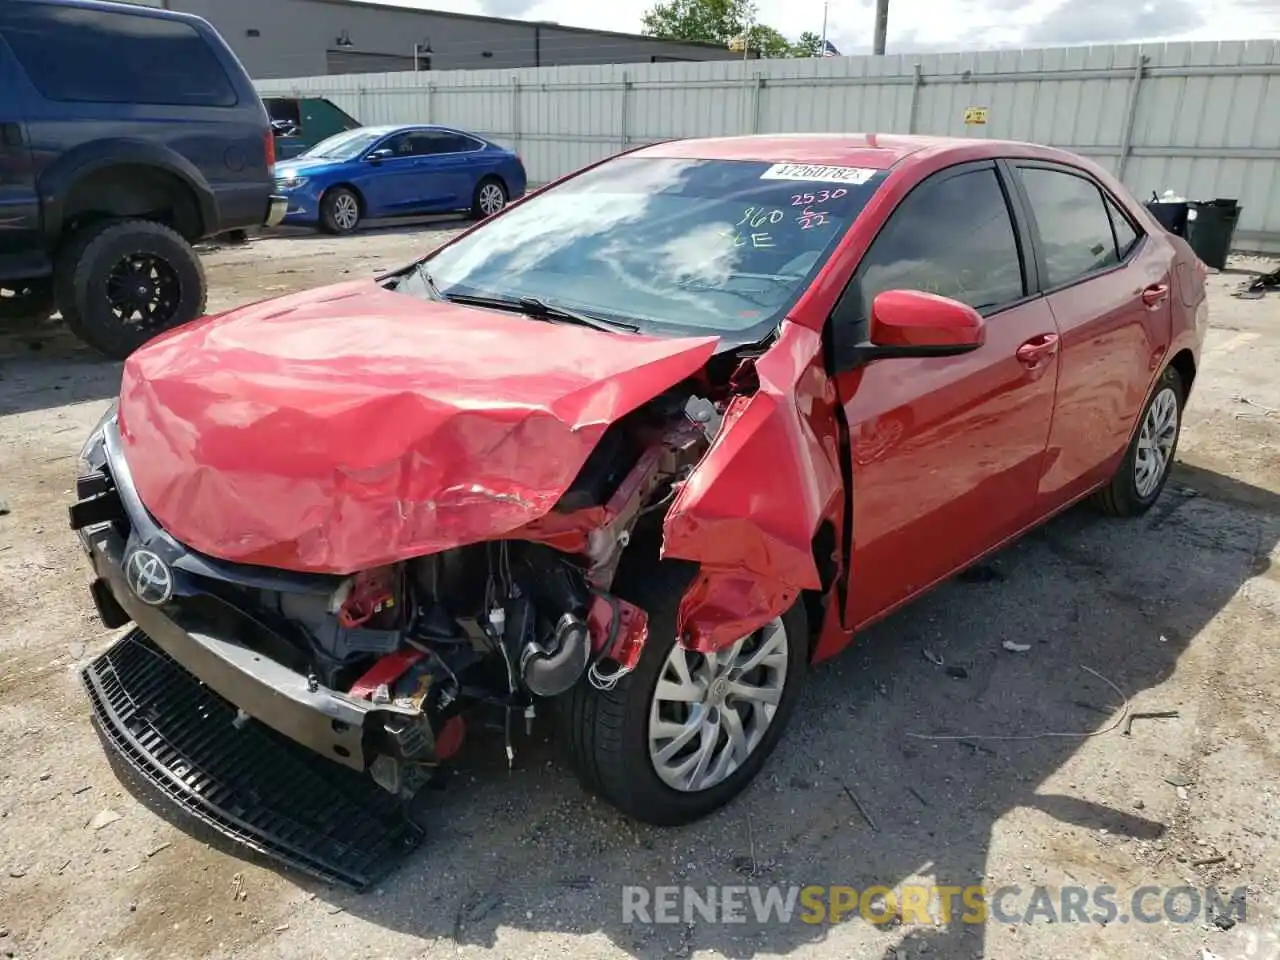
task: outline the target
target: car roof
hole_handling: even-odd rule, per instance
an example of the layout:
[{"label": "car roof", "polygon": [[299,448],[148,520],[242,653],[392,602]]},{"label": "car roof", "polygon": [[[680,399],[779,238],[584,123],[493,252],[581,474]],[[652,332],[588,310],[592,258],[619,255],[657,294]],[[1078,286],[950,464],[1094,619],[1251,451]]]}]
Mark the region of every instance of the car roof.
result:
[{"label": "car roof", "polygon": [[633,152],[631,156],[815,164],[887,170],[904,160],[951,152],[964,153],[966,159],[1002,156],[1018,156],[1062,160],[1072,159],[1068,153],[1051,148],[1022,142],[967,138],[868,133],[802,133],[673,140],[650,145]]},{"label": "car roof", "polygon": [[376,135],[384,135],[399,132],[420,130],[425,131],[437,131],[453,133],[466,133],[470,136],[480,139],[477,135],[468,133],[457,128],[436,124],[392,124],[388,125],[366,125],[355,129],[366,131]]}]

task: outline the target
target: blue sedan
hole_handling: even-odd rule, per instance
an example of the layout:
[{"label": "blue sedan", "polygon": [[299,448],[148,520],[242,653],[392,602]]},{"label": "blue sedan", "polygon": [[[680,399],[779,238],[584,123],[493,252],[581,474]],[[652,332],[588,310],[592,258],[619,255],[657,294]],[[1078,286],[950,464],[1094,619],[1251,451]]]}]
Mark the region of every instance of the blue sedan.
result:
[{"label": "blue sedan", "polygon": [[491,216],[526,191],[526,175],[522,162],[514,153],[473,134],[436,125],[362,127],[333,135],[296,157],[275,165],[276,190],[289,200],[284,223],[317,225],[329,234],[353,233],[362,220],[465,210],[478,218]]}]

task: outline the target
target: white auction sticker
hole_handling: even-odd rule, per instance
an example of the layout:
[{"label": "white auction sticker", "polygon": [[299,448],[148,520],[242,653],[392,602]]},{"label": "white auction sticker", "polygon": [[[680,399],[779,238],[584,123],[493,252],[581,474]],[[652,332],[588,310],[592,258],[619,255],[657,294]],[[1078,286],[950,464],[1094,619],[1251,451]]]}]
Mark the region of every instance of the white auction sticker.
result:
[{"label": "white auction sticker", "polygon": [[772,166],[761,175],[761,179],[830,182],[855,185],[860,185],[865,183],[879,171],[872,169],[851,167],[785,163],[780,163]]}]

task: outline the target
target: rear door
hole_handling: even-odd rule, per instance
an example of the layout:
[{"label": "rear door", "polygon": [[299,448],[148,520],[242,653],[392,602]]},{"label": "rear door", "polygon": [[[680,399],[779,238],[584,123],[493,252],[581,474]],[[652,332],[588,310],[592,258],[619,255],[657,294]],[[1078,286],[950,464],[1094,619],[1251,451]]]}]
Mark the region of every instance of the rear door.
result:
[{"label": "rear door", "polygon": [[1032,520],[1052,414],[1058,366],[1056,327],[1046,301],[1035,294],[1034,264],[1016,228],[1023,218],[996,163],[980,162],[943,170],[916,186],[885,221],[832,315],[832,324],[855,324],[854,338],[863,339],[874,295],[889,289],[914,289],[949,297],[978,308],[987,320],[986,344],[971,353],[947,358],[878,360],[834,377],[851,435],[853,557],[847,619],[853,627],[873,619],[1021,530]]},{"label": "rear door", "polygon": [[26,84],[2,37],[0,37],[0,279],[26,279],[25,274],[34,275],[45,263],[39,240],[40,214],[33,160],[31,155],[25,114]]},{"label": "rear door", "polygon": [[1016,161],[1016,183],[1025,195],[1032,222],[1032,240],[1048,302],[1062,337],[1057,405],[1040,490],[1041,508],[1048,510],[1082,494],[1112,474],[1122,456],[1156,370],[1161,366],[1170,339],[1170,297],[1175,295],[1171,246],[1163,237],[1146,235],[1096,180],[1076,168],[1036,162]]},{"label": "rear door", "polygon": [[494,164],[483,153],[484,144],[464,134],[448,131],[434,131],[426,135],[429,146],[430,201],[433,209],[454,210],[471,206],[475,185],[483,174],[491,170]]}]

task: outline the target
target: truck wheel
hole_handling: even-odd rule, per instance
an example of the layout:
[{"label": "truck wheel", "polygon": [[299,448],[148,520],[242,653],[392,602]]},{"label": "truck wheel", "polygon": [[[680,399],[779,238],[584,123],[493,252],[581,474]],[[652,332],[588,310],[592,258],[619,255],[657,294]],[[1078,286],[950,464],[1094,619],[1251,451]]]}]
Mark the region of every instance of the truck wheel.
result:
[{"label": "truck wheel", "polygon": [[320,203],[320,227],[324,232],[336,235],[344,235],[352,233],[357,229],[361,216],[361,206],[359,198],[353,191],[345,187],[334,187],[324,193]]},{"label": "truck wheel", "polygon": [[0,322],[43,320],[55,311],[52,284],[49,280],[42,279],[30,281],[17,281],[10,287],[0,287]]},{"label": "truck wheel", "polygon": [[809,641],[803,607],[799,603],[756,633],[709,657],[688,652],[676,642],[675,615],[687,576],[672,576],[674,564],[664,562],[627,597],[649,612],[649,637],[638,665],[611,690],[598,690],[585,679],[557,701],[557,720],[571,763],[584,787],[639,821],[665,826],[689,823],[729,802],[751,782],[777,744],[796,703],[806,670]]},{"label": "truck wheel", "polygon": [[203,315],[206,302],[206,284],[203,266],[193,249],[179,234],[162,224],[140,220],[116,220],[90,225],[72,236],[60,252],[55,265],[54,288],[57,304],[70,330],[87,343],[112,359],[122,360],[152,337]]}]

